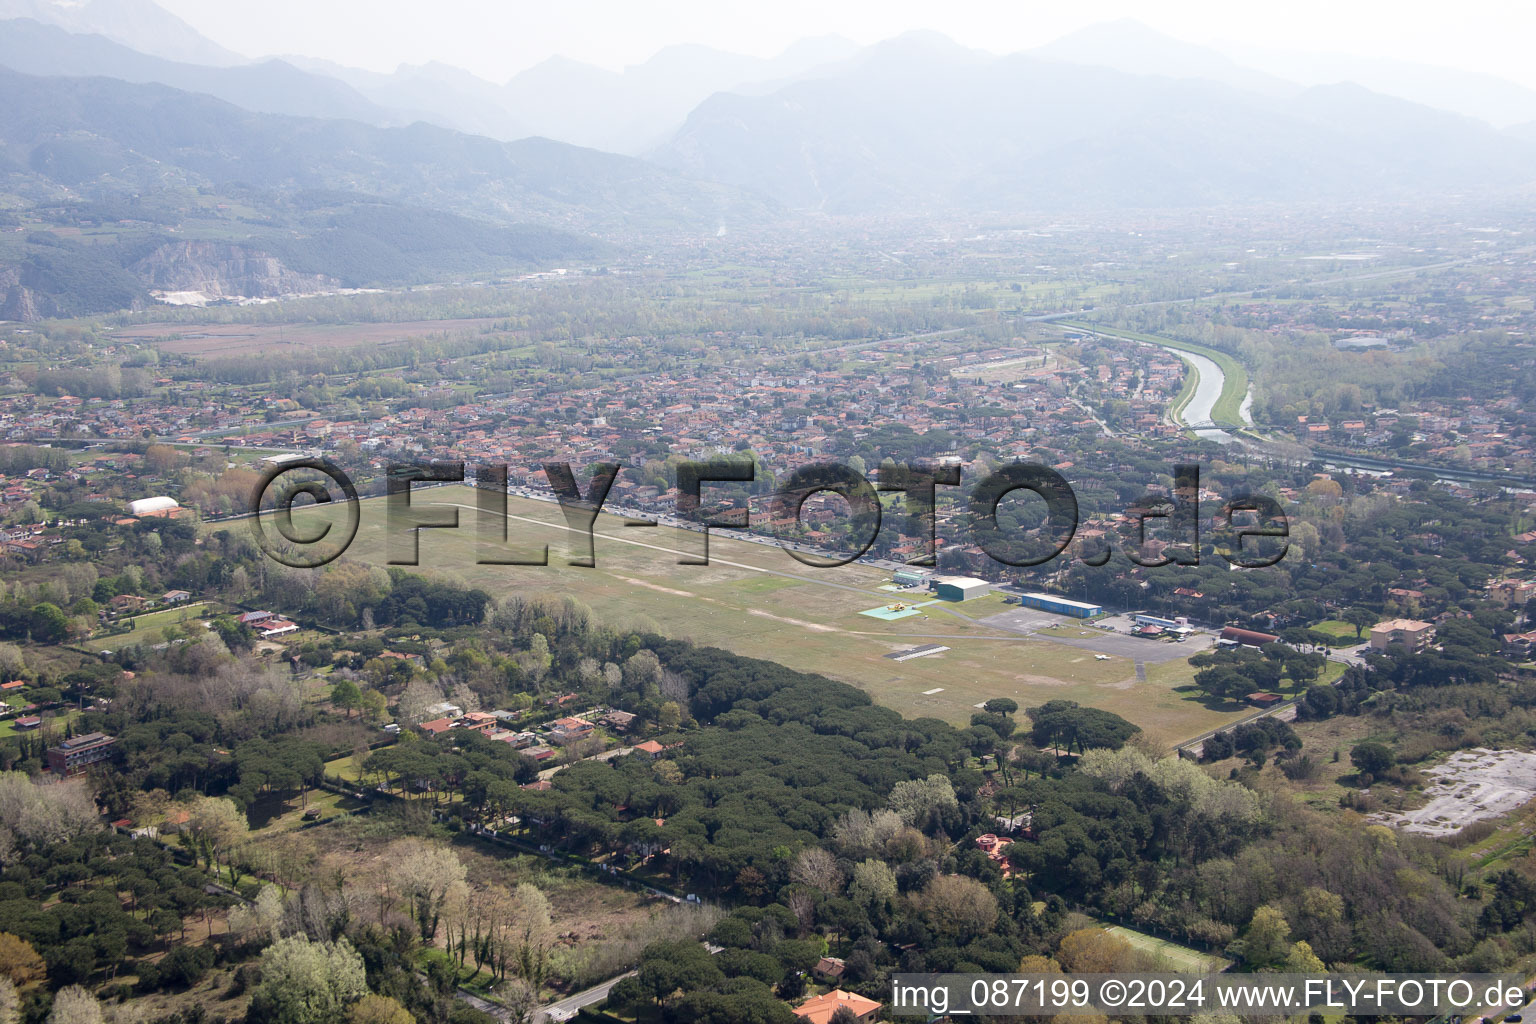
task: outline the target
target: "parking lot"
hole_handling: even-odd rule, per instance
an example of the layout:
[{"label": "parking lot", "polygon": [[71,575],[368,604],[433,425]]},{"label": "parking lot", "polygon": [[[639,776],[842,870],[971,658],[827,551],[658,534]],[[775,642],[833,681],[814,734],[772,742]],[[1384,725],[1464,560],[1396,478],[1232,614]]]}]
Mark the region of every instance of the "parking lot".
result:
[{"label": "parking lot", "polygon": [[[987,625],[1032,634],[1039,634],[1039,638],[1119,658],[1153,664],[1183,659],[1208,648],[1214,641],[1209,634],[1197,634],[1182,642],[1176,642],[1132,636],[1125,632],[1103,629],[1099,623],[1113,621],[1100,619],[1092,623],[1071,617],[1023,607],[998,613],[979,620]],[[1070,630],[1077,635],[1059,635],[1060,628]],[[1058,634],[1040,632],[1058,627]],[[1125,622],[1128,628],[1129,619],[1119,615]]]}]

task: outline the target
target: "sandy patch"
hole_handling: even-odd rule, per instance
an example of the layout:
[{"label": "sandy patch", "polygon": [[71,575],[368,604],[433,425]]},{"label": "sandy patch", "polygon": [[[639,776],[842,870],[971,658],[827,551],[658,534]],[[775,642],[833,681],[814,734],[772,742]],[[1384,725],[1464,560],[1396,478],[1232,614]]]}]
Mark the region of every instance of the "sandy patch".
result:
[{"label": "sandy patch", "polygon": [[749,614],[788,624],[799,626],[817,632],[837,632],[837,628],[821,624],[775,615],[759,609],[748,609]]},{"label": "sandy patch", "polygon": [[645,581],[612,574],[615,579],[629,584],[669,595],[692,598],[698,596],[694,593],[686,591],[669,588]]},{"label": "sandy patch", "polygon": [[1013,677],[1016,681],[1030,686],[1057,687],[1072,685],[1070,681],[1055,677],[1044,676],[1031,674],[1020,674]]}]

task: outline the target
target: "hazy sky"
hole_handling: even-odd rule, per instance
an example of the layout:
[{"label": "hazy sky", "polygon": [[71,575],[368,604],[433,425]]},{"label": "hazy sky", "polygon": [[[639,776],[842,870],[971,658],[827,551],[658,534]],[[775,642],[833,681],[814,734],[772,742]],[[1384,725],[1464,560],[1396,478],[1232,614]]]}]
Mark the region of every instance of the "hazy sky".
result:
[{"label": "hazy sky", "polygon": [[296,53],[386,72],[399,64],[441,60],[498,81],[555,53],[613,68],[639,62],[669,43],[692,42],[768,57],[802,36],[838,33],[865,44],[918,28],[938,30],[970,46],[1001,52],[1029,48],[1096,21],[1132,16],[1172,35],[1195,42],[1219,41],[1404,59],[1492,72],[1536,87],[1536,63],[1530,60],[1531,41],[1536,38],[1536,5],[1526,0],[1463,0],[1453,5],[1412,0],[1290,0],[1258,4],[1241,0],[1102,0],[1078,5],[1024,0],[774,0],[746,3],[739,0],[475,0],[159,0],[201,32],[234,51],[251,56]]}]

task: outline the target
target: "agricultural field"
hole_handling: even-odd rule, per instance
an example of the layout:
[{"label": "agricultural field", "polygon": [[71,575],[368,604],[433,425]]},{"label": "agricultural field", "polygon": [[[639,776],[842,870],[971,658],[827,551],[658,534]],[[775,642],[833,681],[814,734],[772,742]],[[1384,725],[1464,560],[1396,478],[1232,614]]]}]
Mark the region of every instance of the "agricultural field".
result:
[{"label": "agricultural field", "polygon": [[[458,509],[459,529],[420,532],[420,571],[442,573],[501,597],[512,594],[577,597],[606,621],[632,628],[643,628],[826,675],[866,690],[879,702],[912,717],[929,716],[964,725],[978,705],[991,697],[1008,696],[1026,706],[1063,698],[1113,711],[1136,722],[1156,741],[1171,744],[1235,719],[1239,713],[1210,710],[1160,681],[1140,682],[1130,659],[1095,660],[1092,651],[988,626],[976,620],[1006,607],[994,595],[961,604],[927,603],[927,595],[898,596],[882,589],[886,574],[862,564],[825,569],[806,567],[775,546],[711,534],[709,566],[677,565],[679,553],[699,554],[702,538],[667,527],[626,530],[617,518],[601,517],[596,528],[596,567],[564,566],[569,532],[554,504],[509,496],[509,543],[524,552],[549,544],[549,566],[477,565],[475,492],[468,486],[421,491],[412,504]],[[387,563],[383,500],[363,501],[360,529],[346,556],[381,566]],[[862,613],[898,602],[919,607],[916,614],[886,622]],[[925,643],[952,648],[936,655],[897,662],[889,657]],[[296,518],[340,515],[339,509],[296,509]]]},{"label": "agricultural field", "polygon": [[382,345],[430,335],[482,330],[502,321],[497,318],[471,318],[390,323],[319,324],[315,323],[261,324],[223,324],[156,323],[124,327],[114,333],[118,339],[152,343],[162,352],[199,358],[281,354],[304,354],[319,350],[335,350],[363,346]]},{"label": "agricultural field", "polygon": [[1470,840],[1462,849],[1462,856],[1470,869],[1489,875],[1530,855],[1531,850],[1536,847],[1536,804],[1528,804],[1517,813],[1497,822],[1487,822],[1468,830],[1463,836]]}]

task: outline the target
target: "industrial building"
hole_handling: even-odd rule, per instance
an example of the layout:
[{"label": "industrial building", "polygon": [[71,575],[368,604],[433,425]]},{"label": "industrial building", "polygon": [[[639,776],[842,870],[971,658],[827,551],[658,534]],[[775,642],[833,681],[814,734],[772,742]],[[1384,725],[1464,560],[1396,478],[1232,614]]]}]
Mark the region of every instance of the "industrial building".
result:
[{"label": "industrial building", "polygon": [[130,514],[137,517],[167,514],[179,509],[179,503],[174,499],[168,496],[158,496],[133,500],[128,503],[128,509]]},{"label": "industrial building", "polygon": [[319,457],[319,451],[312,452],[295,452],[263,456],[261,463],[265,467],[275,468]]},{"label": "industrial building", "polygon": [[1241,628],[1228,626],[1221,631],[1220,640],[1245,646],[1258,647],[1279,642],[1279,636]]},{"label": "industrial building", "polygon": [[1019,597],[1022,606],[1078,618],[1089,618],[1103,614],[1102,606],[1068,599],[1041,593],[1028,593]]},{"label": "industrial building", "polygon": [[986,594],[992,587],[991,583],[974,577],[954,576],[937,576],[929,579],[929,586],[939,599],[951,601],[963,601]]},{"label": "industrial building", "polygon": [[1135,614],[1133,619],[1138,635],[1157,636],[1169,636],[1181,641],[1193,632],[1186,617],[1177,617],[1172,619],[1145,614]]},{"label": "industrial building", "polygon": [[922,585],[929,577],[928,573],[912,569],[899,569],[892,574],[892,583],[898,586],[915,586]]}]

